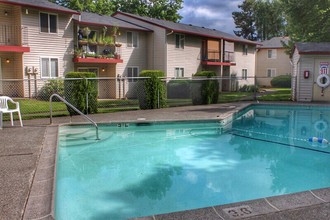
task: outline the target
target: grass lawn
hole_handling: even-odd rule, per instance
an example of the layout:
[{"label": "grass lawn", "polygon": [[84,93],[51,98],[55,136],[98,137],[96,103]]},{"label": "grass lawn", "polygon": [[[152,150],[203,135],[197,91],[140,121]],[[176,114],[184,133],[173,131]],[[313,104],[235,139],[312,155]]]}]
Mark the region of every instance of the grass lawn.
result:
[{"label": "grass lawn", "polygon": [[[14,99],[19,102],[23,119],[41,118],[45,118],[49,117],[50,113],[50,105],[49,101],[45,101],[32,99]],[[98,113],[105,113],[121,111],[134,110],[139,110],[139,102],[136,98],[135,100],[98,100]],[[257,100],[262,101],[290,101],[291,97],[291,89],[283,88],[275,88],[271,89],[267,89],[266,91],[257,93]],[[224,103],[242,101],[250,101],[254,100],[254,92],[223,92],[219,94],[218,103]],[[52,102],[53,116],[67,116],[70,114],[67,110],[66,105],[62,102]],[[169,107],[183,106],[192,105],[192,100],[188,98],[189,99],[168,99],[167,103]],[[9,115],[4,113],[4,120],[9,120]],[[17,118],[16,113],[13,117]]]},{"label": "grass lawn", "polygon": [[270,90],[268,94],[267,91],[265,94],[257,97],[257,100],[262,101],[290,101],[291,99],[291,89],[289,88],[275,88]]}]

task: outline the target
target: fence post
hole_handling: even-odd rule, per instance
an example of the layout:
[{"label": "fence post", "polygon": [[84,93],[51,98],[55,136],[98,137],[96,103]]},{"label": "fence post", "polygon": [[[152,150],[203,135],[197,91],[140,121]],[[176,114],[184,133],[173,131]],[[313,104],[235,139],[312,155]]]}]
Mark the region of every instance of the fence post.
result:
[{"label": "fence post", "polygon": [[88,100],[88,80],[89,79],[85,78],[85,83],[86,87],[85,85],[86,100],[86,116],[88,113],[88,103],[89,105]]}]

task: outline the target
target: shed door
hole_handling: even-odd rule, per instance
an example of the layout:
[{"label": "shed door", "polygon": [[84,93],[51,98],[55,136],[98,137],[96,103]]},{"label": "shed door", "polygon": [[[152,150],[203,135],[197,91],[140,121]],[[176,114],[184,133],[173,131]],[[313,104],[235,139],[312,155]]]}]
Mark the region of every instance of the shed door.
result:
[{"label": "shed door", "polygon": [[316,59],[315,62],[315,72],[313,80],[314,81],[313,92],[313,101],[329,101],[330,99],[330,86],[326,87],[328,88],[323,88],[319,86],[317,82],[320,75],[326,75],[330,76],[330,58],[328,59]]}]

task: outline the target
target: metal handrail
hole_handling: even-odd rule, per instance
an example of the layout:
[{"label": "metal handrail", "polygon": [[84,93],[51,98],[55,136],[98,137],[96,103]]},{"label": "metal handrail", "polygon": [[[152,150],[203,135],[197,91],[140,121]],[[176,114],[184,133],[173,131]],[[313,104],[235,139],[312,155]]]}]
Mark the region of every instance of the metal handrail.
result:
[{"label": "metal handrail", "polygon": [[57,94],[52,94],[50,97],[50,124],[52,124],[52,101],[53,97],[56,97],[70,107],[75,111],[78,113],[93,124],[95,126],[96,130],[96,140],[100,140],[99,138],[98,129],[98,125],[90,118],[79,110],[74,106],[67,101],[59,95]]}]

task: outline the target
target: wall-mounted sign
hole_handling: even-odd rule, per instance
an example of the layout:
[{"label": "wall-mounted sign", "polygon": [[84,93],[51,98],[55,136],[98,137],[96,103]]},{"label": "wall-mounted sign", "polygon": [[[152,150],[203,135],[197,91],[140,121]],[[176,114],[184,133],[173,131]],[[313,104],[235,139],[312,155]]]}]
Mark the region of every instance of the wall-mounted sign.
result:
[{"label": "wall-mounted sign", "polygon": [[319,70],[319,74],[328,74],[329,73],[328,69],[329,71],[329,62],[320,62]]}]

